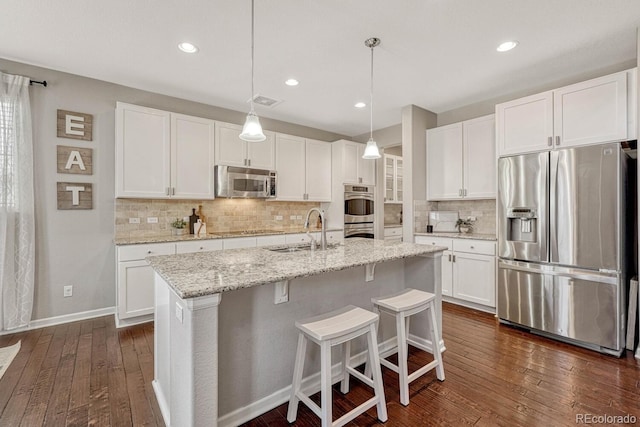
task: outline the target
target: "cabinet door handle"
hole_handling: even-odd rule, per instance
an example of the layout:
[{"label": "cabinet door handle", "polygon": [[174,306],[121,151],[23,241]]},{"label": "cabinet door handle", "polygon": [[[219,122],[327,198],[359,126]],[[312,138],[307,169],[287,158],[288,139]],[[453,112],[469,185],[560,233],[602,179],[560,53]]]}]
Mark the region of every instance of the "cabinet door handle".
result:
[{"label": "cabinet door handle", "polygon": [[167,187],[165,193],[168,197],[170,194],[170,187]]},{"label": "cabinet door handle", "polygon": [[548,138],[548,146],[552,146],[553,144],[553,138],[554,137],[550,136]]},{"label": "cabinet door handle", "polygon": [[556,136],[556,145],[559,146],[560,144],[560,136],[558,136],[560,135]]},{"label": "cabinet door handle", "polygon": [[463,192],[463,196],[465,196],[466,198],[467,194],[467,189],[464,189]]},{"label": "cabinet door handle", "polygon": [[175,195],[175,187],[172,187],[171,190],[171,195]]},{"label": "cabinet door handle", "polygon": [[455,254],[453,255],[452,256],[453,262],[455,263],[456,262],[456,258]]},{"label": "cabinet door handle", "polygon": [[251,159],[247,159],[247,162],[248,166],[251,166]]},{"label": "cabinet door handle", "polygon": [[363,178],[359,177],[358,180],[359,183],[362,183],[363,182]]},{"label": "cabinet door handle", "polygon": [[452,257],[450,253],[448,256],[448,261],[451,262],[452,261]]}]

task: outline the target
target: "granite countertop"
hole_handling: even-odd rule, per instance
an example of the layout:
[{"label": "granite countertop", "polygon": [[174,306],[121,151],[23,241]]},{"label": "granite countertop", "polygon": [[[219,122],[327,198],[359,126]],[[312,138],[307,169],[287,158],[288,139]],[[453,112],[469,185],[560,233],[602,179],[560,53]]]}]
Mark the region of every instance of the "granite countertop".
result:
[{"label": "granite countertop", "polygon": [[[305,233],[307,230],[301,227],[267,230],[249,230],[241,232],[220,232],[212,231],[204,236],[198,237],[188,234],[178,236],[166,233],[162,233],[139,236],[114,238],[114,245],[127,245],[153,243],[192,241],[239,237],[251,237],[272,235],[295,234]],[[341,231],[341,228],[327,228],[326,232],[337,231]],[[321,232],[320,228],[310,228],[309,232]]]},{"label": "granite countertop", "polygon": [[184,299],[231,291],[276,282],[341,270],[364,265],[434,253],[444,251],[447,247],[388,242],[382,240],[350,238],[345,243],[323,251],[319,250],[282,253],[271,251],[267,248],[251,248],[149,257],[147,259],[150,264],[179,296]]},{"label": "granite countertop", "polygon": [[496,241],[497,239],[495,234],[470,233],[448,232],[434,232],[432,233],[414,233],[414,236],[440,237],[451,238],[468,239],[483,240],[492,241]]}]

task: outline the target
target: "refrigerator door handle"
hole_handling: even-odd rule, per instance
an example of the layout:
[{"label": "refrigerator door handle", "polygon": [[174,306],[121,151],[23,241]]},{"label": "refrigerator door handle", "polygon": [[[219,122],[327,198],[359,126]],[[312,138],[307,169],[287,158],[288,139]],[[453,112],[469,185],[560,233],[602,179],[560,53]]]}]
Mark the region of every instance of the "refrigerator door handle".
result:
[{"label": "refrigerator door handle", "polygon": [[617,284],[619,280],[617,271],[613,272],[602,272],[585,270],[568,267],[552,266],[546,266],[539,264],[505,260],[499,260],[498,267],[511,270],[534,273],[551,276],[555,276],[571,278],[610,284]]},{"label": "refrigerator door handle", "polygon": [[558,208],[558,200],[557,196],[558,184],[558,167],[560,152],[552,151],[550,154],[550,168],[549,183],[550,187],[549,208],[550,213],[549,218],[549,232],[550,262],[558,262],[557,220]]}]

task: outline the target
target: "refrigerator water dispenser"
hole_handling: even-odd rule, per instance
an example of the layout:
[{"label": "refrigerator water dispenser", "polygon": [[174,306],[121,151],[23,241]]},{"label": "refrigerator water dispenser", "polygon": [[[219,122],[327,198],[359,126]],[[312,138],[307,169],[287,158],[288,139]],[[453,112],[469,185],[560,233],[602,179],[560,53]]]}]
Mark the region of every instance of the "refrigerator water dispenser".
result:
[{"label": "refrigerator water dispenser", "polygon": [[532,208],[520,207],[516,208],[507,208],[507,241],[532,242],[537,242],[537,219],[536,210]]}]

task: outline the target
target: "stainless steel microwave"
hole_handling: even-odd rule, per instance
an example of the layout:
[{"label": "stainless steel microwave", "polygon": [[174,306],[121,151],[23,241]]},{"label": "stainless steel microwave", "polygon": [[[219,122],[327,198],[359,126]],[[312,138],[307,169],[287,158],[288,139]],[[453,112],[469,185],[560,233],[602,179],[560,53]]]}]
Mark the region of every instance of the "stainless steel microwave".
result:
[{"label": "stainless steel microwave", "polygon": [[216,165],[214,169],[215,175],[215,197],[238,198],[276,198],[276,194],[277,173],[275,171],[228,166],[224,165]]}]

